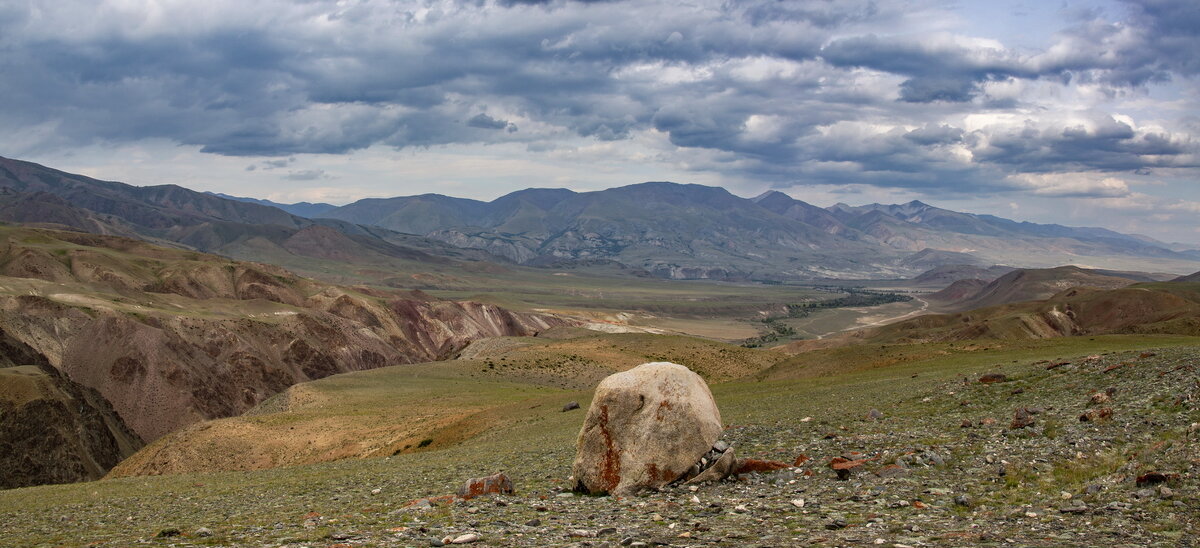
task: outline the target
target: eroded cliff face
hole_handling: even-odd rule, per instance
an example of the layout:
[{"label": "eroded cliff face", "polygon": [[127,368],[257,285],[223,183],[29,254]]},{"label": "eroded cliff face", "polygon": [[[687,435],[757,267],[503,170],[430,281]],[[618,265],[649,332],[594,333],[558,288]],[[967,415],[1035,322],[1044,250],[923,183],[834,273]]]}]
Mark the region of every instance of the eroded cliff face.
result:
[{"label": "eroded cliff face", "polygon": [[[98,392],[74,382],[47,364],[30,349],[0,333],[0,338],[6,339],[0,347],[0,360],[10,367],[0,367],[0,489],[99,479],[111,468],[143,446],[142,440],[128,429],[119,416]],[[31,365],[11,365],[15,360]]]},{"label": "eroded cliff face", "polygon": [[444,359],[478,338],[530,334],[569,323],[553,316],[519,313],[480,303],[443,301],[418,293],[333,286],[297,277],[277,267],[232,261],[196,253],[158,248],[132,240],[46,231],[10,233],[0,256],[0,330],[68,379],[99,393],[137,436],[149,441],[195,421],[237,415],[294,384],[344,372]]}]

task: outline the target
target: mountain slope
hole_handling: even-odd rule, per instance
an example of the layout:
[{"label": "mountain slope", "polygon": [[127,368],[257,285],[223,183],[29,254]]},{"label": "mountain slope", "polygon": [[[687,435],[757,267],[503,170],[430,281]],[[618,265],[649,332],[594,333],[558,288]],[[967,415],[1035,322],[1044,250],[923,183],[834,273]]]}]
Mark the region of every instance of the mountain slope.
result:
[{"label": "mountain slope", "polygon": [[364,227],[338,220],[311,220],[285,212],[264,201],[256,203],[199,192],[172,185],[140,187],[67,173],[28,162],[0,158],[0,220],[4,221],[140,238],[155,243],[199,250],[247,260],[271,260],[291,267],[308,268],[307,258],[368,266],[394,267],[397,261],[447,265],[447,260],[499,260],[485,253],[458,249],[444,243],[382,229]]},{"label": "mountain slope", "polygon": [[34,485],[95,480],[104,476],[107,471],[142,447],[143,441],[130,431],[108,402],[96,391],[69,380],[59,372],[44,364],[0,368],[0,490]]},{"label": "mountain slope", "polygon": [[301,202],[289,204],[280,203],[262,199],[234,196],[222,193],[210,193],[210,194],[227,199],[256,204],[277,208],[296,216],[312,219],[318,217],[323,213],[338,206],[326,203],[321,203]]},{"label": "mountain slope", "polygon": [[347,371],[444,359],[474,339],[504,335],[523,335],[568,323],[548,315],[511,312],[492,305],[437,300],[421,293],[342,287],[300,278],[280,268],[264,264],[239,262],[191,251],[162,248],[136,240],[70,232],[0,227],[0,330],[32,352],[15,364],[47,363],[69,379],[101,393],[137,435],[148,441],[197,420],[236,415],[295,383]]},{"label": "mountain slope", "polygon": [[1045,299],[1069,288],[1083,286],[1104,289],[1114,289],[1133,284],[1138,280],[1108,275],[1072,266],[1066,266],[1049,269],[1018,269],[996,278],[970,297],[952,304],[957,310],[966,310],[1019,302]]}]

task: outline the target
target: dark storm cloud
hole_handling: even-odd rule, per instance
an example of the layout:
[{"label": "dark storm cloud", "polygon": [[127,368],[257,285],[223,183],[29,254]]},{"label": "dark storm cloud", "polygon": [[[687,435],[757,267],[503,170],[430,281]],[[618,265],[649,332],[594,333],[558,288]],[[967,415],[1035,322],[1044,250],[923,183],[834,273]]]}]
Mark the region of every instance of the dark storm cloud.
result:
[{"label": "dark storm cloud", "polygon": [[901,84],[901,99],[910,102],[924,103],[937,101],[968,102],[979,93],[978,85],[982,82],[1016,76],[1032,76],[1014,57],[1006,52],[984,47],[969,47],[954,43],[941,43],[917,38],[891,39],[871,35],[833,41],[821,51],[822,58],[836,67],[863,67],[910,77]]},{"label": "dark storm cloud", "polygon": [[[1131,4],[1126,21],[1104,21],[1094,12],[1060,34],[1046,51],[1017,53],[993,42],[943,34],[886,35],[923,3],[792,1],[670,3],[537,1],[222,3],[215,1],[163,10],[159,19],[110,7],[37,2],[0,5],[0,122],[8,129],[49,128],[31,148],[162,138],[228,156],[285,156],[302,153],[338,154],[377,145],[405,148],[455,144],[521,142],[531,151],[550,150],[566,136],[613,142],[657,131],[684,151],[708,154],[690,165],[775,182],[854,182],[883,186],[960,189],[1001,187],[1005,175],[1063,170],[1117,171],[1193,166],[1198,150],[1188,137],[1134,127],[1104,115],[1082,126],[1071,121],[991,124],[969,131],[946,121],[977,109],[995,112],[1039,109],[1035,97],[992,97],[987,86],[1021,82],[1092,83],[1119,91],[1153,82],[1193,78],[1200,71],[1197,2],[1152,0]],[[289,172],[287,178],[323,177],[305,172]]]},{"label": "dark storm cloud", "polygon": [[468,120],[467,125],[473,127],[487,129],[505,129],[509,124],[507,121],[493,118],[484,113],[481,113]]}]

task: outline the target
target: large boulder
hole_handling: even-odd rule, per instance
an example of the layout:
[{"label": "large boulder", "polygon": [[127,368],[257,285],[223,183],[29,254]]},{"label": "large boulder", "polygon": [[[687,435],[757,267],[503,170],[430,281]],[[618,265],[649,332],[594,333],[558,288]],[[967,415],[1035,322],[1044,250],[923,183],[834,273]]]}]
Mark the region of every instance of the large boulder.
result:
[{"label": "large boulder", "polygon": [[723,430],[720,414],[710,391],[702,378],[682,365],[664,362],[644,364],[606,378],[599,384],[579,436],[573,470],[577,491],[593,494],[625,494],[644,489],[656,489],[686,477],[694,465],[711,450]]}]

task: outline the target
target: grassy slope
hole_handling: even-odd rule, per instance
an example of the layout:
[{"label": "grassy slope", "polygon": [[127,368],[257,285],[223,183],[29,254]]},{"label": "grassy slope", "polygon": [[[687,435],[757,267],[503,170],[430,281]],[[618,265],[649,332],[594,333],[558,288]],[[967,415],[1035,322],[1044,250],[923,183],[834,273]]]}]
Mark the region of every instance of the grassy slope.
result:
[{"label": "grassy slope", "polygon": [[694,338],[637,334],[600,334],[561,340],[510,337],[478,341],[463,351],[464,357],[454,361],[384,368],[367,372],[336,376],[296,386],[241,416],[196,424],[165,436],[117,467],[111,475],[116,476],[223,470],[246,470],[341,459],[381,456],[448,447],[513,421],[520,423],[533,405],[557,410],[608,375],[650,361],[674,361],[688,366],[713,382],[742,377],[770,366],[776,355]]},{"label": "grassy slope", "polygon": [[[80,544],[93,541],[129,542],[150,537],[165,527],[210,527],[217,532],[212,542],[243,542],[270,537],[278,541],[320,541],[332,528],[302,528],[305,515],[312,511],[336,519],[334,529],[383,530],[408,520],[388,513],[415,497],[451,493],[463,478],[507,469],[522,493],[533,494],[566,482],[581,412],[561,413],[557,403],[577,397],[586,409],[586,394],[527,388],[530,399],[509,405],[493,416],[497,419],[466,442],[441,449],[403,454],[386,458],[341,461],[252,472],[228,472],[114,480],[0,492],[0,522],[11,524],[0,533],[0,544]],[[963,395],[979,404],[965,411],[946,387],[962,376],[1002,370],[1031,393],[1020,398],[1059,397],[1069,391],[1036,392],[1043,378],[1070,379],[1045,370],[1043,360],[1144,348],[1195,348],[1200,339],[1183,337],[1112,336],[1019,343],[1010,348],[930,348],[923,356],[914,348],[911,358],[885,367],[841,354],[821,368],[819,360],[770,369],[769,382],[741,381],[713,385],[725,422],[735,427],[729,433],[746,454],[785,458],[804,451],[826,459],[840,449],[863,449],[873,440],[911,444],[893,436],[906,423],[928,427],[929,418],[949,414],[925,443],[946,443],[963,434],[957,427],[957,414],[990,415],[1004,422],[1018,399]],[[519,388],[458,376],[443,377],[449,394],[469,395],[481,387],[479,401]],[[398,368],[342,376],[324,381],[335,394],[343,382],[363,383],[372,375],[384,377],[408,372]],[[1030,486],[974,495],[999,502],[1015,497],[1039,497],[1033,489],[1045,489],[1031,479]],[[863,423],[859,418],[874,406],[884,410],[890,420],[887,424]],[[436,368],[409,371],[437,386]],[[823,441],[821,436],[839,425],[850,427],[838,433],[846,440]],[[1071,385],[1069,392],[1083,398],[1096,387]],[[435,514],[433,522],[455,522],[452,514]],[[392,389],[369,382],[381,397]],[[357,410],[367,414],[380,412],[365,405]],[[364,393],[357,385],[345,395]],[[342,399],[342,405],[355,409],[356,403]],[[1107,468],[1079,474],[1101,474]],[[858,357],[873,353],[864,348]]]}]

